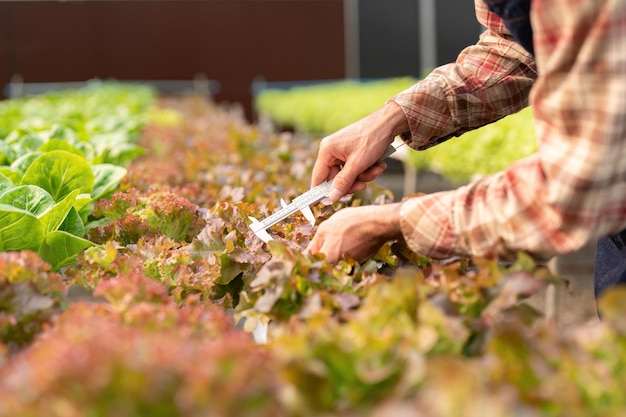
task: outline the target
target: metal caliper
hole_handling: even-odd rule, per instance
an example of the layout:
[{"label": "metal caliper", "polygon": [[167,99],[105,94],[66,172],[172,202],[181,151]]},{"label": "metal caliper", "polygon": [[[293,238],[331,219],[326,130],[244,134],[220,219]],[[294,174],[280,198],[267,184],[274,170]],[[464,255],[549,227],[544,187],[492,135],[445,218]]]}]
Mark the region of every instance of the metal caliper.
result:
[{"label": "metal caliper", "polygon": [[[295,213],[300,211],[311,225],[315,225],[316,220],[310,207],[329,195],[332,185],[332,180],[328,180],[310,189],[306,192],[293,199],[291,203],[287,204],[281,199],[282,209],[272,214],[260,221],[250,215],[248,219],[252,222],[249,226],[254,233],[258,237],[266,243],[273,240],[267,229]],[[379,161],[388,157],[405,143],[400,142],[398,145],[390,144],[384,154]]]}]

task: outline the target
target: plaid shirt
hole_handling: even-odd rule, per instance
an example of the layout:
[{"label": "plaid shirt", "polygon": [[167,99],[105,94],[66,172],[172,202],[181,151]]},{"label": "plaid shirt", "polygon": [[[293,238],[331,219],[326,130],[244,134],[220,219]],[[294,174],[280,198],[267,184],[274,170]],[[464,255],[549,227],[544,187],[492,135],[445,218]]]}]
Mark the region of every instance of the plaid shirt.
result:
[{"label": "plaid shirt", "polygon": [[626,1],[596,0],[533,0],[531,14],[534,42],[535,60],[513,40],[498,17],[489,12],[482,0],[476,0],[476,17],[487,29],[476,44],[462,51],[456,62],[436,69],[431,75],[391,100],[402,106],[411,128],[403,137],[414,149],[425,149],[440,142],[437,138],[460,134],[515,112],[529,104],[533,108],[538,144],[537,153],[514,164],[503,172],[482,178],[458,189],[407,199],[401,207],[401,228],[408,245],[416,252],[436,258],[457,255],[506,257],[522,250],[539,259],[548,259],[557,254],[573,251],[602,236],[620,231],[626,227]]}]

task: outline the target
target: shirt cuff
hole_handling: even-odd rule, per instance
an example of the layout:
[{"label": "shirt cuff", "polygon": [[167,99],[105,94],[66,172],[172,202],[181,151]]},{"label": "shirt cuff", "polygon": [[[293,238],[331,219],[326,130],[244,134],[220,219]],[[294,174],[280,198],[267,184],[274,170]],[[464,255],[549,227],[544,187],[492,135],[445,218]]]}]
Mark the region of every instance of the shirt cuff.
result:
[{"label": "shirt cuff", "polygon": [[455,251],[458,246],[458,238],[454,230],[453,223],[454,191],[446,191],[418,197],[411,198],[403,202],[400,211],[400,225],[403,236],[410,249],[419,254],[433,258],[444,258],[460,254]]}]

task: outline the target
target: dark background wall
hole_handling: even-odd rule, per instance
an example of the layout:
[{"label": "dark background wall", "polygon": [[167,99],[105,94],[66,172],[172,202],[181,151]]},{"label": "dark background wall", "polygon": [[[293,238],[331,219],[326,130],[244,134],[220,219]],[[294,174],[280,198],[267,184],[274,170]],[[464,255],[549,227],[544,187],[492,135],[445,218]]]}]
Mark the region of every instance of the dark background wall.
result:
[{"label": "dark background wall", "polygon": [[191,80],[199,73],[219,81],[221,87],[215,99],[242,103],[249,107],[251,81],[260,74],[268,79],[285,80],[339,78],[344,77],[343,8],[341,0],[310,1],[149,1],[80,1],[58,2],[41,1],[27,2],[16,1],[0,2],[0,82],[7,83],[13,74],[20,74],[24,82],[46,82],[81,81],[93,78],[129,80]]},{"label": "dark background wall", "polygon": [[[346,48],[358,48],[358,75],[364,77],[420,76],[421,70],[418,36],[418,0],[358,0],[356,9],[345,8],[344,0],[113,0],[27,1],[0,1],[0,85],[4,86],[17,74],[27,83],[82,81],[94,78],[128,80],[192,80],[200,74],[219,82],[220,90],[214,96],[216,101],[242,103],[247,115],[251,116],[252,82],[259,77],[269,81],[321,80],[347,77]],[[473,2],[455,2],[451,0],[437,0],[437,58],[442,63],[454,58],[461,48],[475,41],[479,30],[473,15]],[[357,14],[358,45],[346,43],[346,33],[354,28],[346,27],[345,11]]]},{"label": "dark background wall", "polygon": [[461,50],[477,41],[482,28],[476,19],[474,11],[474,1],[442,0],[436,0],[437,4],[436,22],[437,32],[437,56],[439,65],[454,61]]},{"label": "dark background wall", "polygon": [[416,21],[418,14],[417,2],[413,0],[385,0],[385,5],[381,8],[381,2],[376,0],[359,0],[360,74],[363,77],[418,76],[421,65],[419,55],[419,35]]},{"label": "dark background wall", "polygon": [[358,0],[360,51],[360,77],[420,76],[424,70],[454,61],[461,49],[476,42],[482,29],[474,16],[474,1],[443,0],[434,0],[435,10],[433,25],[435,29],[433,42],[436,53],[436,61],[432,64],[421,61],[419,20],[421,10],[419,6],[420,0],[385,0],[384,4],[379,0]]}]

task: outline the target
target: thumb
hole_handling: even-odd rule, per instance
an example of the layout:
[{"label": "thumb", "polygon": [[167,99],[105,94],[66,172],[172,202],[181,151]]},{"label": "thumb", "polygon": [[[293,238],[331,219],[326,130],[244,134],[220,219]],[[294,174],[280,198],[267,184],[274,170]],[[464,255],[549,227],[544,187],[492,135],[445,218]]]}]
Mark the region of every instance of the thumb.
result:
[{"label": "thumb", "polygon": [[350,190],[360,172],[353,168],[353,164],[346,164],[333,179],[332,187],[329,193],[329,199],[334,202],[338,201],[342,197]]}]

